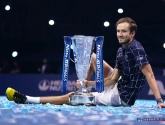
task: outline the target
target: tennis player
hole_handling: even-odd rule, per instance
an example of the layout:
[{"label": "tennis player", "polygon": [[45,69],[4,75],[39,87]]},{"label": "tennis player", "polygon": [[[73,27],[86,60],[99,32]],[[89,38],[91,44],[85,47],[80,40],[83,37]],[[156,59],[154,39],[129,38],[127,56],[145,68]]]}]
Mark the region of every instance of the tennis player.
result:
[{"label": "tennis player", "polygon": [[[130,106],[134,105],[135,102],[138,96],[138,95],[146,82],[148,83],[150,87],[154,94],[157,105],[160,108],[165,107],[164,101],[161,97],[160,92],[157,85],[152,69],[147,57],[147,55],[143,47],[140,42],[139,42],[135,39],[135,35],[137,30],[137,26],[135,22],[135,21],[128,17],[124,18],[122,18],[117,21],[116,26],[117,36],[119,43],[123,46],[118,49],[116,57],[116,63],[114,69],[104,61],[103,66],[104,64],[104,83],[105,89],[102,93],[92,92],[96,99],[96,104],[100,105],[123,106]],[[6,96],[10,101],[14,101],[17,103],[40,103],[63,104],[69,104],[70,102],[69,97],[73,92],[60,96],[38,97],[33,97],[22,94],[19,92],[11,88],[7,88],[6,92]],[[88,87],[89,86],[95,87],[95,81],[89,81],[90,79],[91,74],[95,71],[95,64],[96,56],[94,53],[92,57],[92,62],[85,81],[85,85]],[[79,89],[80,85],[80,82],[81,81],[77,80],[77,86]]]}]

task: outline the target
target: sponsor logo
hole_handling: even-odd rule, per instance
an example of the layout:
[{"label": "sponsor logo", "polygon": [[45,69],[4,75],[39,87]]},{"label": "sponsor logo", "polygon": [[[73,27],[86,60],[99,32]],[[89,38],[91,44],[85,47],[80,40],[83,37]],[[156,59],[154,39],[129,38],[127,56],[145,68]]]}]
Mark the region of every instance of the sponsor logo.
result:
[{"label": "sponsor logo", "polygon": [[[165,91],[164,84],[161,82],[163,81],[157,80],[156,81],[159,88],[159,90],[161,94],[161,95],[165,95]],[[150,89],[148,93],[148,95],[153,95],[153,93],[151,89]]]},{"label": "sponsor logo", "polygon": [[38,86],[41,91],[45,91],[48,90],[50,82],[47,80],[43,80],[39,82]]},{"label": "sponsor logo", "polygon": [[66,44],[66,48],[65,52],[66,50],[64,61],[65,59],[64,64],[63,73],[64,71],[63,77],[64,81],[67,81],[68,77],[69,64],[69,60],[68,57],[69,59],[70,46],[69,44]]},{"label": "sponsor logo", "polygon": [[[60,80],[51,80],[43,79],[45,80],[41,80],[38,85],[39,90],[42,91],[61,91],[61,89],[62,81]],[[68,91],[76,91],[76,81],[72,81],[68,80]]]},{"label": "sponsor logo", "polygon": [[143,58],[144,57],[141,56],[137,57],[137,62],[139,59],[139,61],[143,59]]},{"label": "sponsor logo", "polygon": [[128,55],[125,55],[125,58],[128,59]]},{"label": "sponsor logo", "polygon": [[97,53],[96,66],[97,67],[96,70],[96,82],[100,82],[100,80],[101,74],[100,73],[101,69],[100,65],[101,66],[99,58],[99,55],[101,50],[100,49],[100,45],[97,45]]}]

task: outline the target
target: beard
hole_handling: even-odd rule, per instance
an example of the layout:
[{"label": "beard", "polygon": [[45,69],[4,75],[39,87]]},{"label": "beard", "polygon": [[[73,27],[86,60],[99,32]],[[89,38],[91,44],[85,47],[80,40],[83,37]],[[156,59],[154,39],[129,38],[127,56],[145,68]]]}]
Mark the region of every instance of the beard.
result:
[{"label": "beard", "polygon": [[129,38],[123,40],[122,38],[121,40],[118,38],[120,44],[127,44],[131,41],[130,40]]}]

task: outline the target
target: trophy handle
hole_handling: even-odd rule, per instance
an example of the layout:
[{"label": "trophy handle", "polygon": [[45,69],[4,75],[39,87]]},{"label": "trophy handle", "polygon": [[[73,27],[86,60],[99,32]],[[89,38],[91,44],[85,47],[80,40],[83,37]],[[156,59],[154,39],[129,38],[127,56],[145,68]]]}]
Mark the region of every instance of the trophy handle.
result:
[{"label": "trophy handle", "polygon": [[70,60],[74,63],[75,63],[73,59],[70,58]]},{"label": "trophy handle", "polygon": [[[73,59],[70,58],[70,60],[74,63],[75,63]],[[90,62],[91,64],[92,62],[92,58]]]}]

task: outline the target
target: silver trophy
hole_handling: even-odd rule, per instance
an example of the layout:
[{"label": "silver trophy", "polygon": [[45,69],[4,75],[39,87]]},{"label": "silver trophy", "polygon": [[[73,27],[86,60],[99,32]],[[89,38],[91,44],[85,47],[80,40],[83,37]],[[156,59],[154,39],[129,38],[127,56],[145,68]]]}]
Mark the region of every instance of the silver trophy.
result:
[{"label": "silver trophy", "polygon": [[95,98],[92,94],[88,92],[88,90],[84,84],[84,81],[87,75],[88,70],[90,66],[95,45],[95,37],[89,36],[85,36],[77,35],[79,36],[75,36],[71,37],[72,42],[71,47],[71,48],[73,51],[74,56],[74,60],[77,76],[80,81],[81,85],[81,86],[78,91],[77,91],[70,96],[70,104],[73,105],[87,105],[92,106],[90,105],[95,105]]}]

